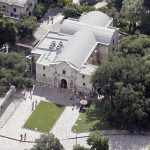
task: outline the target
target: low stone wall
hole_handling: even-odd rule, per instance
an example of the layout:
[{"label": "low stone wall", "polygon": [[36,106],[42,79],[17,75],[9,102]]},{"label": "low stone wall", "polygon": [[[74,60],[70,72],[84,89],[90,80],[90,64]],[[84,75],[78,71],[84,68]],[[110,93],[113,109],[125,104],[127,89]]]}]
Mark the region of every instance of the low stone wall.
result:
[{"label": "low stone wall", "polygon": [[9,90],[6,94],[4,98],[0,104],[1,110],[2,111],[5,107],[5,105],[6,107],[9,102],[11,97],[15,94],[16,90],[15,86],[12,85]]}]

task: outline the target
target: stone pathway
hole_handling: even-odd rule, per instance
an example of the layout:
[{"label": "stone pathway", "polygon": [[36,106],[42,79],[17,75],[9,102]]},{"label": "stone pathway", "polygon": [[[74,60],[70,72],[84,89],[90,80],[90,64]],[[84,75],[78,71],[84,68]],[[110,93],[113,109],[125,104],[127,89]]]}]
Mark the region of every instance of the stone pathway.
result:
[{"label": "stone pathway", "polygon": [[9,106],[5,111],[1,117],[0,120],[0,128],[2,128],[13,114],[19,105],[20,105],[21,101],[17,101],[17,100],[13,102],[9,105]]},{"label": "stone pathway", "polygon": [[[51,8],[51,11],[48,11],[47,14],[46,13],[43,19],[43,21],[35,32],[34,35],[35,39],[38,41],[40,41],[45,35],[49,30],[53,30],[53,26],[62,20],[64,16],[60,13],[59,14],[59,10],[57,13],[57,9],[59,8]],[[52,24],[52,21],[48,18],[51,16],[53,16],[54,19]]]},{"label": "stone pathway", "polygon": [[[3,128],[0,129],[0,135],[2,135],[15,138],[18,139],[20,139],[20,134],[22,134],[26,133],[27,137],[27,140],[32,141],[33,141],[40,136],[40,133],[32,131],[22,128],[24,124],[31,114],[32,112],[31,107],[32,109],[32,102],[35,100],[39,101],[37,102],[39,103],[41,99],[44,100],[44,98],[33,96],[33,97],[32,101],[29,97],[30,93],[28,92],[26,92],[27,96],[27,99],[21,102],[21,103],[19,106],[10,118],[6,123]],[[29,149],[34,145],[30,143],[24,143],[7,139],[3,138],[0,137],[0,150],[18,150]],[[10,111],[11,105],[8,108]],[[6,113],[11,113],[7,111]],[[1,117],[0,119],[1,121]]]},{"label": "stone pathway", "polygon": [[[72,150],[74,144],[75,146],[76,142],[76,139],[72,139],[72,140],[68,138],[76,138],[76,135],[76,134],[71,131],[71,130],[79,116],[79,109],[73,108],[75,109],[71,109],[74,107],[70,106],[67,106],[69,107],[66,107],[63,113],[51,131],[55,136],[61,140],[61,142],[63,145],[65,149],[66,150]],[[81,143],[80,144],[87,147],[86,141],[85,137],[84,139],[79,139],[78,138],[77,143]],[[84,134],[78,134],[77,136],[85,136],[90,135],[86,133],[82,133]]]}]

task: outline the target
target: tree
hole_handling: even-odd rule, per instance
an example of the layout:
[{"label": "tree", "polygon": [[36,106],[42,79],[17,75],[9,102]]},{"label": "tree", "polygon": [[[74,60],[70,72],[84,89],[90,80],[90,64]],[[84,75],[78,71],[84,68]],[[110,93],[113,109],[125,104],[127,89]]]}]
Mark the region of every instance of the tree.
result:
[{"label": "tree", "polygon": [[88,149],[82,146],[81,147],[78,143],[78,145],[74,145],[73,148],[73,150],[88,150]]},{"label": "tree", "polygon": [[81,9],[82,12],[87,12],[94,11],[96,9],[92,6],[82,6]]},{"label": "tree", "polygon": [[104,105],[106,113],[105,116],[109,124],[110,125],[116,128],[131,129],[138,130],[149,129],[150,127],[146,125],[150,123],[149,112],[150,114],[149,106],[150,108],[150,93],[149,86],[147,86],[150,82],[150,74],[149,76],[150,68],[146,65],[146,61],[141,56],[125,55],[123,58],[123,55],[119,53],[120,54],[114,54],[110,59],[108,62],[106,62],[100,66],[93,77],[93,82],[96,83],[103,93],[104,93],[105,97],[104,99],[105,105]]},{"label": "tree", "polygon": [[41,19],[44,15],[46,11],[46,9],[44,5],[45,4],[39,3],[34,10],[33,15],[34,13],[34,15],[37,19],[37,20]]},{"label": "tree", "polygon": [[24,38],[32,36],[37,26],[37,22],[36,17],[32,16],[26,16],[28,17],[24,17],[18,20],[16,24],[17,30],[18,28],[18,33],[21,38]]},{"label": "tree", "polygon": [[4,20],[4,18],[0,19],[0,47],[7,43],[7,44],[11,45],[16,43],[17,39],[17,30],[15,26],[15,23],[11,20]]},{"label": "tree", "polygon": [[115,6],[113,7],[117,8],[117,10],[120,10],[122,8],[122,4],[123,0],[109,0],[108,4],[109,2],[109,5]]},{"label": "tree", "polygon": [[79,6],[75,5],[67,5],[69,6],[65,6],[64,9],[63,14],[65,17],[66,18],[71,17],[75,17],[80,16],[82,12]]},{"label": "tree", "polygon": [[129,36],[125,38],[122,39],[119,45],[118,51],[121,51],[122,55],[125,56],[129,54],[140,55],[140,56],[144,56],[147,51],[147,47],[148,49],[150,46],[150,37],[145,35],[138,35],[140,36],[135,35],[133,36]]},{"label": "tree", "polygon": [[99,134],[101,133],[95,132],[91,134],[87,141],[88,145],[92,146],[91,147],[91,150],[96,150],[94,149],[99,150],[109,150],[109,146],[108,141],[109,143],[109,138],[108,137],[104,137]]},{"label": "tree", "polygon": [[42,134],[39,139],[36,139],[35,141],[36,143],[31,150],[53,150],[51,149],[58,150],[63,150],[64,149],[62,145],[58,139],[54,137],[54,135],[49,133],[47,134]]},{"label": "tree", "polygon": [[1,88],[0,96],[4,96],[5,92],[9,89],[10,85],[11,84],[16,86],[16,88],[22,88],[24,84],[27,87],[32,87],[33,85],[33,81],[31,79],[27,78],[26,77],[26,70],[28,67],[28,65],[24,57],[24,56],[21,55],[17,53],[13,53],[11,52],[6,54],[6,53],[1,52],[0,55],[0,90]]},{"label": "tree", "polygon": [[62,6],[71,5],[73,1],[74,0],[58,0],[57,4]]},{"label": "tree", "polygon": [[122,15],[125,16],[126,19],[130,22],[134,32],[135,32],[136,28],[136,23],[141,20],[141,17],[143,13],[143,0],[125,0],[121,3],[123,3],[121,11]]}]

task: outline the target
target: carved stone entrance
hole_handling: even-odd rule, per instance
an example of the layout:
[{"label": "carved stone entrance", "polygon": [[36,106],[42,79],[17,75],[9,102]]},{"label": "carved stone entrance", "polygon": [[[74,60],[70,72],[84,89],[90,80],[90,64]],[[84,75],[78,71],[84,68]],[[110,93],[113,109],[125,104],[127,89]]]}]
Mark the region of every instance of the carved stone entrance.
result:
[{"label": "carved stone entrance", "polygon": [[67,88],[67,81],[64,79],[62,79],[61,82],[61,88]]}]

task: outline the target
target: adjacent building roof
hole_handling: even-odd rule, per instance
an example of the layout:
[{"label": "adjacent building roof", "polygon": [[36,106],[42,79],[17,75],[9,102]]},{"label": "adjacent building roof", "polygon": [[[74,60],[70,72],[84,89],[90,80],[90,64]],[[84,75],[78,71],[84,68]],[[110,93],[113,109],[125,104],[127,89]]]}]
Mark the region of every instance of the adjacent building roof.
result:
[{"label": "adjacent building roof", "polygon": [[14,5],[24,7],[24,6],[27,2],[29,0],[0,0],[0,2],[6,3],[10,5]]},{"label": "adjacent building roof", "polygon": [[80,68],[82,64],[86,57],[93,47],[96,42],[94,34],[90,31],[85,29],[82,29],[78,31],[70,38],[68,42],[65,46],[63,50],[58,56],[55,61],[55,62],[59,62],[64,61],[68,62],[75,66],[76,68]]}]

